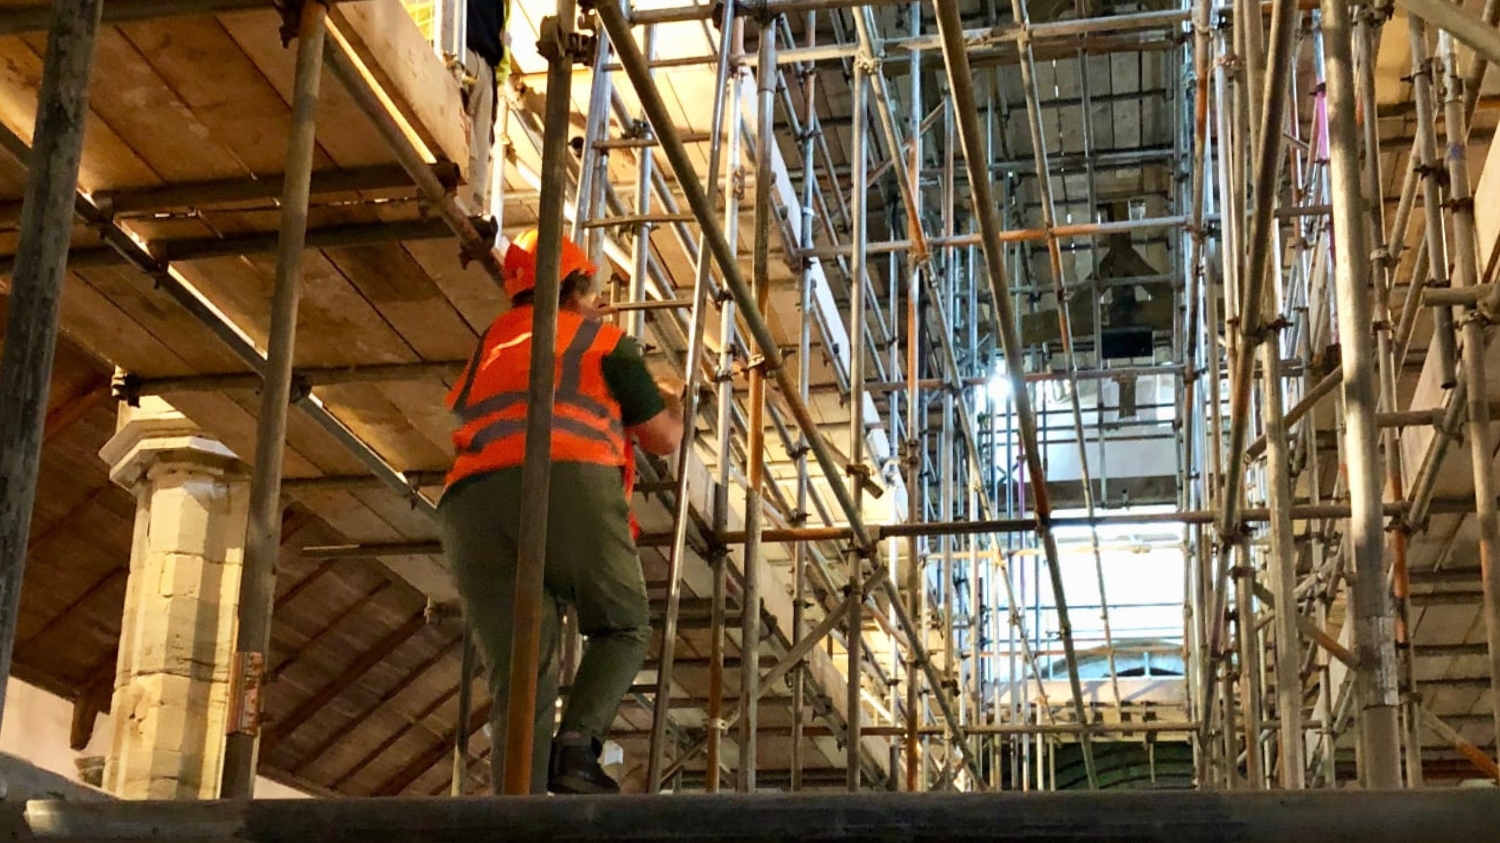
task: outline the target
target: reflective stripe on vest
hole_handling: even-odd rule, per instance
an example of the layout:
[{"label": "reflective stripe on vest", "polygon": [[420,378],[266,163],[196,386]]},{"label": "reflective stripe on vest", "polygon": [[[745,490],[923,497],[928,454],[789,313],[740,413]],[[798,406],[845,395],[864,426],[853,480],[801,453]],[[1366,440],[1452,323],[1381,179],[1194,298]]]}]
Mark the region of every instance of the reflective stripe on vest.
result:
[{"label": "reflective stripe on vest", "polygon": [[[453,438],[458,457],[448,482],[479,472],[517,466],[523,461],[530,358],[530,311],[503,315],[490,327],[449,399],[460,425]],[[625,440],[619,405],[609,393],[598,362],[617,345],[621,335],[615,330],[566,311],[559,314],[558,340],[566,343],[557,356],[552,442],[552,460],[622,466],[625,461]]]}]

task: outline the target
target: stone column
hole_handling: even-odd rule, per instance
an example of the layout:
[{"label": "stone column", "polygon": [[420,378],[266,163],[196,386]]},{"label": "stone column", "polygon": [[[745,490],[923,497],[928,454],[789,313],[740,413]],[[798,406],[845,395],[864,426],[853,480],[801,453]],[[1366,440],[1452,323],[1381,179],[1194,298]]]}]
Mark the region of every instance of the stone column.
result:
[{"label": "stone column", "polygon": [[246,533],[249,483],[244,464],[227,448],[161,399],[145,397],[137,408],[122,405],[116,432],[99,454],[111,467],[111,479],[137,495],[137,510],[112,707],[113,735],[104,775],[104,789],[125,799],[215,799],[219,788],[243,544]]}]

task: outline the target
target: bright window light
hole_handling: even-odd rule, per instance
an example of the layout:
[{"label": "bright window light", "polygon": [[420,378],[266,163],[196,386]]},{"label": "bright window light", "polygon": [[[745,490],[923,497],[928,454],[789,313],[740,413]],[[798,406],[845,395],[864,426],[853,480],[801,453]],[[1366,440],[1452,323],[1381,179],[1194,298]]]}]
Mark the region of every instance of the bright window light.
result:
[{"label": "bright window light", "polygon": [[987,397],[994,405],[1003,405],[1011,397],[1011,384],[1007,372],[1001,371],[990,378],[986,387]]}]

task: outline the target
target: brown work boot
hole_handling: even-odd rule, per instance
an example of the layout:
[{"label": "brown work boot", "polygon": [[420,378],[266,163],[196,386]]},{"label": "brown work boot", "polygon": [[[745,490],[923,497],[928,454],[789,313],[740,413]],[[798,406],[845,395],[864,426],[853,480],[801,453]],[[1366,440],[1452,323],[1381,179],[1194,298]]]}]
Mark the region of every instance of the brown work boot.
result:
[{"label": "brown work boot", "polygon": [[619,784],[604,771],[598,760],[603,745],[598,741],[579,736],[558,736],[553,742],[549,773],[548,790],[555,794],[617,794],[620,790]]}]

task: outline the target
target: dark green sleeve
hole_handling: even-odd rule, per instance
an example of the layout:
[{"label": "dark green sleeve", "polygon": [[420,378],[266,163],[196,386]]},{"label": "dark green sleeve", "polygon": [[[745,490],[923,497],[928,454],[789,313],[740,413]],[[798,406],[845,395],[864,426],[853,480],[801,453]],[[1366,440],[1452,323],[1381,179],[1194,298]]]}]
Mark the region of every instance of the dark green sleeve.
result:
[{"label": "dark green sleeve", "polygon": [[627,336],[622,338],[613,351],[604,357],[601,365],[606,383],[612,394],[621,405],[623,425],[629,427],[645,423],[665,409],[665,405],[660,395],[654,380],[645,363],[642,349],[635,339]]}]

